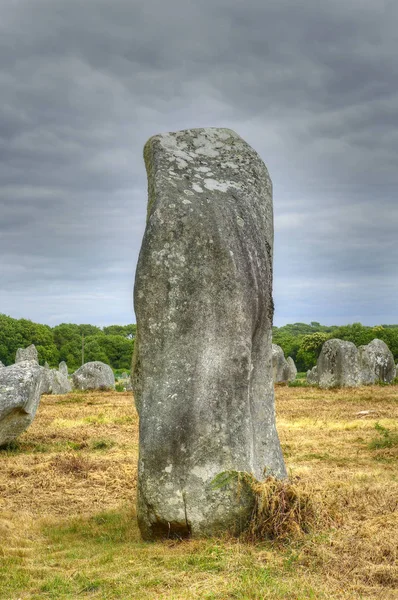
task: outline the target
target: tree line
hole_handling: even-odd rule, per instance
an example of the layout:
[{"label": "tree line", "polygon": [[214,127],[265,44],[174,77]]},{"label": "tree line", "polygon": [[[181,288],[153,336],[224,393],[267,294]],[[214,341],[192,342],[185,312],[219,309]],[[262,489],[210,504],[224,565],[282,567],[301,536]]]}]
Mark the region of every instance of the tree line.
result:
[{"label": "tree line", "polygon": [[20,347],[24,348],[32,344],[36,345],[40,364],[48,363],[52,367],[57,367],[60,361],[65,361],[70,369],[75,370],[81,366],[82,362],[101,361],[109,365],[114,369],[130,370],[136,330],[136,324],[123,325],[113,325],[102,328],[87,324],[80,325],[63,323],[54,327],[36,323],[26,319],[16,319],[0,313],[0,359],[6,366],[14,363],[16,351]]},{"label": "tree line", "polygon": [[385,342],[393,354],[396,362],[398,361],[398,325],[389,325],[365,326],[360,323],[341,326],[324,326],[317,322],[312,322],[308,324],[300,323],[290,324],[280,327],[273,327],[273,343],[280,345],[284,351],[286,357],[291,356],[295,362],[298,370],[302,372],[312,368],[315,364],[325,341],[332,338],[336,338],[352,342],[357,346],[365,345],[377,338]]},{"label": "tree line", "polygon": [[[0,360],[6,365],[14,364],[16,351],[20,347],[24,348],[33,343],[37,347],[40,364],[48,363],[52,367],[56,367],[60,361],[65,361],[70,369],[75,370],[84,362],[101,361],[109,365],[114,369],[129,370],[130,366],[136,332],[136,324],[113,325],[102,328],[88,324],[69,324],[65,323],[52,327],[23,319],[16,319],[0,313]],[[360,323],[341,326],[324,326],[317,322],[311,322],[310,324],[298,323],[273,328],[273,342],[281,346],[286,357],[291,356],[295,362],[299,371],[306,371],[315,365],[323,344],[327,339],[337,338],[352,342],[357,346],[367,344],[375,338],[383,339],[392,352],[396,361],[398,360],[398,325],[380,325],[373,327],[365,326]]]}]

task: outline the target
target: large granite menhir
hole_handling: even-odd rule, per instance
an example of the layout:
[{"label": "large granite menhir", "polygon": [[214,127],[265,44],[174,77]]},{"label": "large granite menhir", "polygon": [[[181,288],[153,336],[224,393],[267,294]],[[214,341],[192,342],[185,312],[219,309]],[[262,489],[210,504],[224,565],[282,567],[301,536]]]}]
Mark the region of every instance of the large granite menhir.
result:
[{"label": "large granite menhir", "polygon": [[134,300],[138,328],[132,378],[136,404],[139,414],[138,522],[144,539],[209,535],[224,531],[239,531],[250,517],[251,499],[233,485],[218,489],[212,483],[217,475],[227,470],[248,471],[261,480],[265,474],[283,478],[286,474],[275,424],[271,342],[273,310],[272,293],[273,230],[272,185],[266,168],[257,153],[234,132],[226,129],[198,129],[158,135],[150,139],[144,150],[149,189],[148,218],[136,273]]}]

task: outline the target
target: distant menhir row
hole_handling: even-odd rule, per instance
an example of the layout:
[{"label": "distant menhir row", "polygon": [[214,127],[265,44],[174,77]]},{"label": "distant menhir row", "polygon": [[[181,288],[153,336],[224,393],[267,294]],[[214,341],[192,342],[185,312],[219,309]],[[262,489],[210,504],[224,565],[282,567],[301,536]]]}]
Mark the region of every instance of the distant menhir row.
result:
[{"label": "distant menhir row", "polygon": [[383,340],[375,339],[366,345],[356,347],[354,343],[338,339],[330,339],[324,343],[316,365],[313,369],[307,372],[307,381],[311,384],[316,384],[322,388],[345,387],[355,387],[374,384],[378,382],[393,383],[397,373],[393,355]]},{"label": "distant menhir row", "polygon": [[42,394],[65,394],[71,392],[72,388],[81,390],[96,389],[113,389],[115,385],[113,370],[106,364],[99,362],[93,362],[87,363],[81,367],[69,378],[66,362],[61,362],[58,370],[39,366],[38,357],[36,346],[32,345],[25,349],[17,349],[16,364],[6,367],[0,363],[0,446],[3,446],[17,438],[32,422],[37,411],[40,400]]}]

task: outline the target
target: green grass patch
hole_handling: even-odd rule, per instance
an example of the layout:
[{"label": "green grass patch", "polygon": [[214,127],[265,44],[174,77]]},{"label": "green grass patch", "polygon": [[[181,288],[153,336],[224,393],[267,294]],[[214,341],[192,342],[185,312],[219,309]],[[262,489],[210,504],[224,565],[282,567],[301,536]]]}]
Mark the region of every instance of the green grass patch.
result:
[{"label": "green grass patch", "polygon": [[330,454],[326,453],[309,453],[298,457],[298,460],[304,461],[311,460],[332,461],[340,460],[333,457]]},{"label": "green grass patch", "polygon": [[379,435],[370,442],[368,446],[371,450],[376,450],[393,448],[398,446],[398,432],[389,430],[378,423],[375,423],[375,429]]},{"label": "green grass patch", "polygon": [[0,449],[0,453],[3,453],[9,456],[21,454],[29,454],[44,453],[68,451],[76,451],[84,449],[88,447],[87,442],[76,442],[68,440],[57,440],[45,442],[23,441],[15,440]]},{"label": "green grass patch", "polygon": [[87,519],[81,518],[76,518],[69,521],[58,526],[51,525],[44,528],[45,535],[54,543],[67,543],[70,547],[77,543],[81,543],[85,541],[96,544],[117,544],[131,542],[135,536],[132,536],[132,532],[135,528],[135,517],[127,512],[110,511],[100,513]]},{"label": "green grass patch", "polygon": [[99,413],[98,415],[89,416],[84,418],[83,421],[88,424],[95,425],[101,425],[105,424],[110,421],[109,420],[103,413]]},{"label": "green grass patch", "polygon": [[93,439],[90,443],[90,449],[95,450],[107,450],[115,446],[115,442],[113,440],[105,439]]},{"label": "green grass patch", "polygon": [[291,387],[310,387],[310,385],[307,381],[306,379],[298,378],[300,379],[296,379],[293,381],[288,382],[288,386]]},{"label": "green grass patch", "polygon": [[83,394],[79,393],[79,394],[75,393],[72,395],[70,394],[57,401],[58,404],[74,404],[83,403],[87,400],[86,399]]},{"label": "green grass patch", "polygon": [[0,453],[2,454],[11,456],[12,455],[19,454],[24,451],[23,450],[23,449],[20,442],[16,440],[14,440],[0,447]]},{"label": "green grass patch", "polygon": [[298,372],[296,376],[297,379],[306,379],[307,373],[305,372]]}]

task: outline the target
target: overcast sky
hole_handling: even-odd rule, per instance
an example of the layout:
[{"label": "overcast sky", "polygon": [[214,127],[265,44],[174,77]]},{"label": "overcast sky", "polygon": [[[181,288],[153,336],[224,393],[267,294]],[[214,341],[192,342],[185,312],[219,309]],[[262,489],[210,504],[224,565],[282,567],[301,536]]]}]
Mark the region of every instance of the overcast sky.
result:
[{"label": "overcast sky", "polygon": [[144,228],[147,195],[142,150],[145,141],[155,133],[204,126],[220,126],[233,128],[260,153],[269,170],[274,186],[275,239],[274,292],[276,325],[299,321],[336,324],[360,321],[366,324],[398,323],[398,58],[398,0],[0,0],[0,278],[0,312],[52,325],[62,322],[89,323],[101,325],[133,322],[132,293],[135,268]]}]

